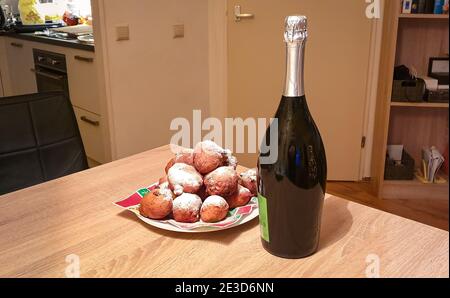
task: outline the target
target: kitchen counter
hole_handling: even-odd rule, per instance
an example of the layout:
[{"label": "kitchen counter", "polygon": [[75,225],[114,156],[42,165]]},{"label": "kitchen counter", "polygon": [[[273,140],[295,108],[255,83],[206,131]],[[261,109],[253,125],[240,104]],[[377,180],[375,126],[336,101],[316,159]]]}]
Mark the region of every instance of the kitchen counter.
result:
[{"label": "kitchen counter", "polygon": [[64,277],[69,260],[75,255],[80,257],[81,277],[363,277],[378,265],[381,277],[449,277],[449,236],[448,232],[332,196],[327,197],[324,207],[320,251],[307,259],[293,260],[281,259],[267,253],[261,246],[258,220],[226,231],[200,234],[182,234],[158,229],[144,224],[133,215],[113,205],[115,201],[125,198],[139,188],[150,185],[163,175],[164,167],[171,156],[169,147],[165,146],[83,172],[0,197],[0,277]]},{"label": "kitchen counter", "polygon": [[94,52],[95,50],[94,45],[90,45],[82,43],[77,40],[67,40],[54,38],[43,36],[37,36],[33,33],[24,33],[4,32],[0,32],[0,36],[6,36],[19,39],[31,41],[44,43],[59,46],[73,48],[83,50]]}]

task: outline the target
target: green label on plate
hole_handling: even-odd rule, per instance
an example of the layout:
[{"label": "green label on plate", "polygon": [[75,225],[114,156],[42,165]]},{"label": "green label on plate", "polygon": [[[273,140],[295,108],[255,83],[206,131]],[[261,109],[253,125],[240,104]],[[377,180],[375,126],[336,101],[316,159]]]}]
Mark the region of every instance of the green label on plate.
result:
[{"label": "green label on plate", "polygon": [[269,231],[268,221],[267,206],[267,199],[263,196],[260,194],[258,194],[259,215],[259,219],[261,231],[261,236],[266,242],[270,242]]},{"label": "green label on plate", "polygon": [[150,191],[147,189],[142,189],[138,190],[138,192],[141,197],[143,197],[149,193]]}]

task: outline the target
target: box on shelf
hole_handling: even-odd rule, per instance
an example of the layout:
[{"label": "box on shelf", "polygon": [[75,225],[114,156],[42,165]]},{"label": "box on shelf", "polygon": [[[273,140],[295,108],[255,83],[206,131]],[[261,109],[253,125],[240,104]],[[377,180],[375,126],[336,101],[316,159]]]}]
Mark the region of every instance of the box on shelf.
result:
[{"label": "box on shelf", "polygon": [[429,102],[436,103],[448,103],[449,101],[449,89],[438,89],[434,90],[427,90],[426,100]]},{"label": "box on shelf", "polygon": [[413,158],[404,150],[403,152],[402,159],[401,163],[398,163],[391,159],[387,155],[385,165],[385,180],[414,180],[415,176],[415,162]]},{"label": "box on shelf", "polygon": [[428,76],[429,77],[433,78],[437,80],[438,80],[438,85],[449,85],[449,58],[447,57],[432,57],[429,59]]},{"label": "box on shelf", "polygon": [[425,90],[426,92],[425,84],[424,80],[420,79],[414,80],[394,80],[393,87],[392,97],[392,101],[409,102],[421,102],[424,100]]}]

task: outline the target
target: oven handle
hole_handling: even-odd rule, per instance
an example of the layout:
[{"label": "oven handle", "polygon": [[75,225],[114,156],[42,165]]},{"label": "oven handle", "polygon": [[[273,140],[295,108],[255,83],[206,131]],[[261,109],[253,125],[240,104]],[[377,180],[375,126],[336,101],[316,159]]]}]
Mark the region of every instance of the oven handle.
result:
[{"label": "oven handle", "polygon": [[35,69],[29,69],[33,72],[38,75],[40,75],[51,79],[58,80],[63,80],[64,78],[64,76],[60,75],[56,75],[45,72],[40,71]]}]

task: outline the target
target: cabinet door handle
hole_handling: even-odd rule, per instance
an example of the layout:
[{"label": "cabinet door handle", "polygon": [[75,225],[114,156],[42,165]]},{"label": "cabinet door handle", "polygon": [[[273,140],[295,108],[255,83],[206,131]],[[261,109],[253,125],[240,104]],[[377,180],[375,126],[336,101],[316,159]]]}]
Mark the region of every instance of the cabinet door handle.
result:
[{"label": "cabinet door handle", "polygon": [[14,42],[11,42],[10,44],[11,46],[19,48],[23,48],[23,44]]},{"label": "cabinet door handle", "polygon": [[83,116],[79,118],[81,119],[81,120],[89,124],[97,127],[100,126],[100,122],[99,121],[95,121],[90,119],[85,116]]},{"label": "cabinet door handle", "polygon": [[85,62],[92,63],[94,62],[94,58],[89,57],[85,57],[77,55],[74,58],[77,60]]}]

